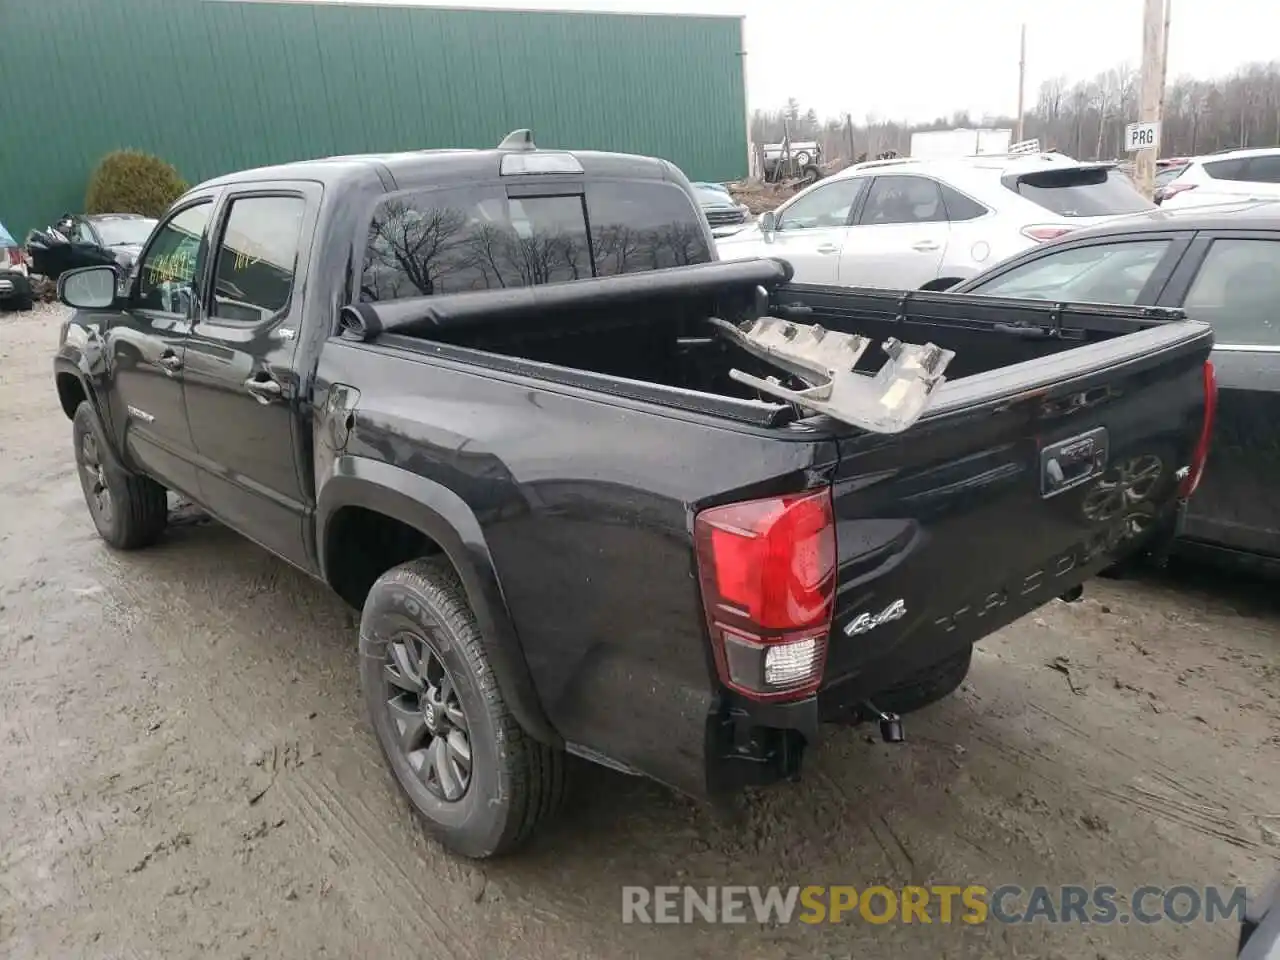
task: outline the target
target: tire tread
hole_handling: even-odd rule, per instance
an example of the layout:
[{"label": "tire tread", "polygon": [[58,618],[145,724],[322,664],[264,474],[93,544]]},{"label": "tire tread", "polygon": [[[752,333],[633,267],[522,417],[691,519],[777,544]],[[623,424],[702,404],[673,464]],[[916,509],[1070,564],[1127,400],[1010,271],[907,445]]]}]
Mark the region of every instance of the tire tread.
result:
[{"label": "tire tread", "polygon": [[464,649],[464,656],[475,675],[482,699],[492,718],[499,742],[498,757],[508,765],[513,810],[503,835],[491,856],[507,852],[526,842],[541,822],[553,815],[561,805],[565,791],[565,763],[563,753],[534,739],[522,728],[505,703],[485,650],[482,636],[459,577],[447,558],[436,557],[410,561],[384,575],[385,580],[412,585],[426,596],[437,615]]}]

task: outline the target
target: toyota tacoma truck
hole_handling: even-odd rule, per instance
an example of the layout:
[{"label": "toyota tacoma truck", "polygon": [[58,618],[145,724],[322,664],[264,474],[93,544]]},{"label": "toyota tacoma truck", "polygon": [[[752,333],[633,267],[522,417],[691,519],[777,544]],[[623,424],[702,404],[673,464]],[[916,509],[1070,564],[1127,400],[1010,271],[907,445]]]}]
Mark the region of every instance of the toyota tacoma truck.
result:
[{"label": "toyota tacoma truck", "polygon": [[879,722],[886,740],[902,740],[902,716],[954,691],[968,671],[973,643],[1050,600],[1077,596],[1083,582],[1122,555],[1160,549],[1204,465],[1214,403],[1210,329],[1174,311],[793,285],[788,264],[772,259],[720,262],[687,178],[667,161],[619,154],[541,150],[519,131],[495,149],[331,158],[234,173],[194,186],[164,215],[126,276],[112,264],[69,271],[59,279],[60,299],[75,310],[63,325],[53,370],[90,516],[102,538],[119,551],[145,547],[163,536],[172,492],[328,585],[360,611],[359,668],[370,724],[398,784],[448,849],[478,859],[513,849],[560,803],[569,753],[700,796],[796,777],[825,723]]}]

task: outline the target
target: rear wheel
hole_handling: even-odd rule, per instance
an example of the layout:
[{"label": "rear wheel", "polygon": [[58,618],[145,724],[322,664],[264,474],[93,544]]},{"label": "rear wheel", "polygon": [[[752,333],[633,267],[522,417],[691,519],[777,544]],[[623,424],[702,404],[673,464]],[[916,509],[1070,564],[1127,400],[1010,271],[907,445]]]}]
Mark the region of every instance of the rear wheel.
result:
[{"label": "rear wheel", "polygon": [[447,849],[478,860],[508,852],[528,839],[538,824],[554,812],[563,797],[565,776],[564,754],[527,736],[507,708],[485,652],[479,628],[456,573],[446,560],[417,560],[392,569],[376,581],[364,604],[360,634],[360,670],[366,705],[379,743],[397,781],[430,830]]},{"label": "rear wheel", "polygon": [[125,473],[113,465],[106,453],[106,443],[93,410],[86,400],[77,407],[73,420],[73,438],[77,470],[90,515],[99,534],[110,546],[123,550],[138,549],[154,543],[167,526],[168,509],[166,489],[149,478]]}]

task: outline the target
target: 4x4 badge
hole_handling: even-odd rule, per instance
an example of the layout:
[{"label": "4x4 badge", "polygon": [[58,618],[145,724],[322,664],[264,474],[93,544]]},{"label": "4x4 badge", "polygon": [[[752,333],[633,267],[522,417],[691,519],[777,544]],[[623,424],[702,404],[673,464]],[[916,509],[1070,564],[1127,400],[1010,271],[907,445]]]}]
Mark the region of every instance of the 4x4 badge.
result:
[{"label": "4x4 badge", "polygon": [[844,629],[845,635],[852,636],[864,634],[886,623],[902,618],[906,613],[905,601],[901,598],[896,600],[878,613],[862,613],[848,624]]}]

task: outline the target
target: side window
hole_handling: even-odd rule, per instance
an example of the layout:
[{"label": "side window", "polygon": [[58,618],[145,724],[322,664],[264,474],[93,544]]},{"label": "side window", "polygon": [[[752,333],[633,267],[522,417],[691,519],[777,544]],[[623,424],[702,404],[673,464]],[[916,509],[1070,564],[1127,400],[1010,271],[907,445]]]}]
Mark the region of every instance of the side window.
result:
[{"label": "side window", "polygon": [[89,244],[95,244],[96,241],[87,223],[83,221],[76,221],[70,238],[74,243]]},{"label": "side window", "polygon": [[214,292],[211,316],[218,319],[251,323],[265,322],[280,313],[289,303],[293,285],[305,202],[301,197],[283,196],[241,197],[232,201],[217,253]]},{"label": "side window", "polygon": [[1280,346],[1280,241],[1247,239],[1218,239],[1212,244],[1184,301],[1183,307],[1192,318],[1207,321],[1214,327],[1215,343]]},{"label": "side window", "polygon": [[859,222],[864,225],[937,222],[947,220],[947,214],[938,185],[933,181],[922,177],[908,176],[884,176],[875,178]]},{"label": "side window", "polygon": [[853,210],[867,183],[867,178],[852,177],[818,187],[794,201],[781,212],[777,225],[777,230],[784,231],[843,226],[849,223]]},{"label": "side window", "polygon": [[137,308],[183,314],[188,314],[196,294],[199,248],[213,207],[210,201],[202,201],[177,213],[158,230],[143,259],[140,270]]},{"label": "side window", "polygon": [[372,217],[362,270],[360,298],[367,302],[477,290],[518,287],[592,277],[592,264],[582,196],[508,198],[504,190],[495,186],[471,186],[396,194],[381,201]]},{"label": "side window", "polygon": [[967,292],[984,295],[1065,301],[1107,303],[1133,305],[1170,245],[1169,239],[1098,244],[1056,251],[1014,268]]},{"label": "side window", "polygon": [[1238,158],[1203,163],[1203,169],[1212,179],[1238,181],[1247,180],[1246,170],[1247,160]]},{"label": "side window", "polygon": [[945,184],[939,182],[938,186],[941,192],[947,221],[958,222],[970,220],[986,215],[988,211],[984,206]]},{"label": "side window", "polygon": [[1275,184],[1280,182],[1280,155],[1255,156],[1249,160],[1246,169],[1246,175],[1243,179],[1254,182]]}]

